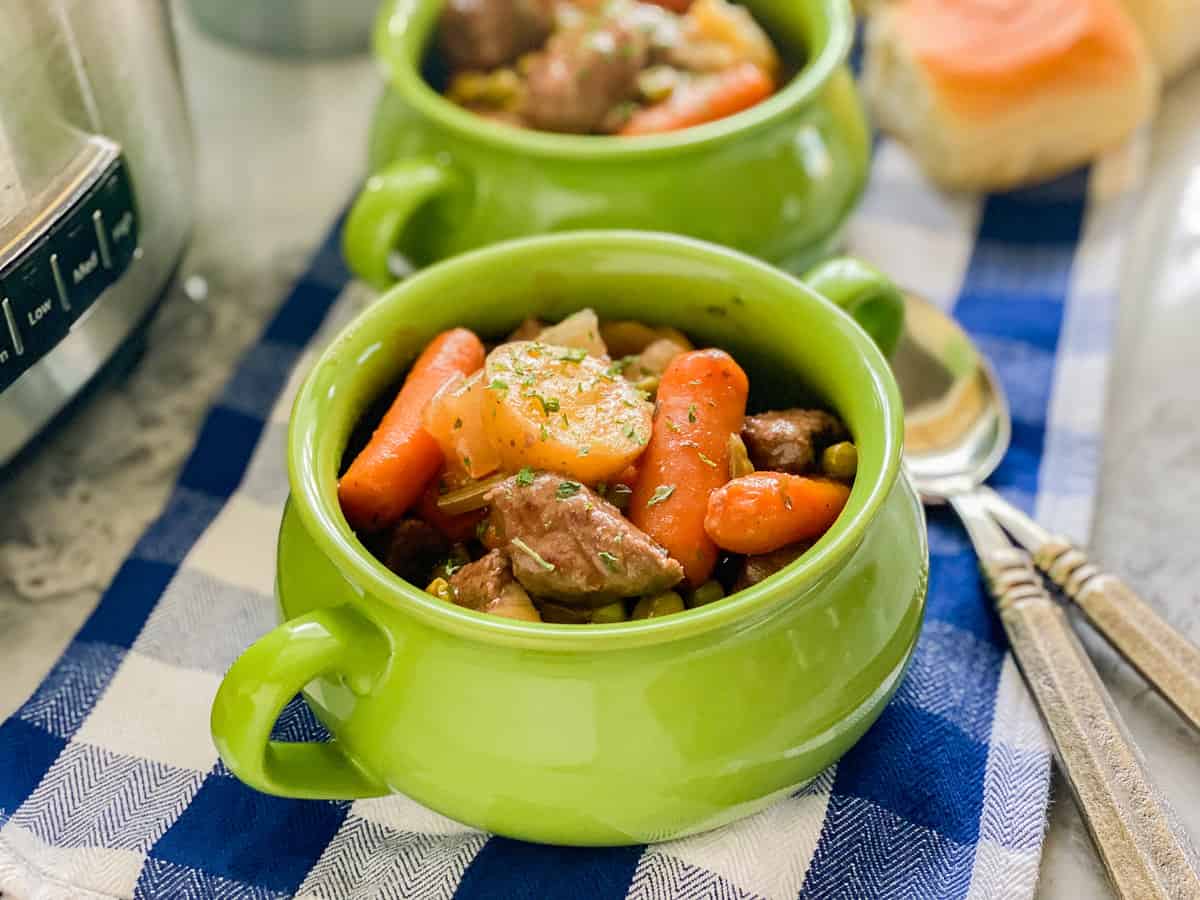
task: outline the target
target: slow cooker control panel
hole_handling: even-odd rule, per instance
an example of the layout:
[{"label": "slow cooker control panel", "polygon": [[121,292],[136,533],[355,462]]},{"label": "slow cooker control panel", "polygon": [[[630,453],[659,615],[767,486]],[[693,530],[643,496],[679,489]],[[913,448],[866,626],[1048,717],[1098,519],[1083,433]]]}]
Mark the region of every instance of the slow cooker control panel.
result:
[{"label": "slow cooker control panel", "polygon": [[0,392],[60,342],[109,285],[116,281],[138,255],[138,218],[129,176],[122,157],[116,153],[102,168],[60,195],[60,203],[49,205],[21,236],[19,246],[7,248],[0,278]]}]

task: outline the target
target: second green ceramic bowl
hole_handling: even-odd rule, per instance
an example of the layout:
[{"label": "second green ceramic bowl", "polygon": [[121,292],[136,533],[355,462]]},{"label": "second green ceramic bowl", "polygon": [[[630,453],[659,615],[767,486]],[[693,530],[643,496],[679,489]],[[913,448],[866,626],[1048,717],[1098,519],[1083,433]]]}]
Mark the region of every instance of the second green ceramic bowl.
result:
[{"label": "second green ceramic bowl", "polygon": [[[237,776],[260,790],[292,797],[347,798],[401,792],[452,818],[499,834],[540,842],[593,845],[658,841],[710,828],[755,811],[816,776],[860,738],[895,691],[915,644],[925,601],[927,554],[922,508],[900,470],[902,404],[884,356],[851,316],[804,284],[755,260],[717,247],[667,235],[600,231],[501,244],[436,265],[393,289],[354,321],[325,352],[301,388],[293,413],[288,447],[292,496],[280,536],[277,585],[285,622],[245,652],[226,676],[214,702],[212,732],[223,759]],[[393,575],[362,546],[339,511],[335,485],[348,436],[369,402],[399,377],[431,336],[461,324],[487,336],[501,335],[528,315],[556,319],[587,305],[603,316],[674,325],[704,344],[726,347],[749,372],[753,401],[788,405],[812,390],[845,417],[860,449],[860,468],[848,505],[832,529],[784,572],[718,603],[659,619],[595,626],[527,623],[480,614],[436,599]],[[879,304],[855,299],[890,294],[881,277],[852,263],[832,263],[817,280],[874,328]],[[282,706],[301,690],[336,739],[330,744],[289,744],[268,740]]]},{"label": "second green ceramic bowl", "polygon": [[869,137],[859,97],[844,63],[852,42],[854,22],[849,0],[743,0],[800,69],[773,97],[735,116],[673,133],[638,138],[566,135],[516,128],[488,121],[443,99],[425,80],[422,65],[443,0],[387,0],[381,9],[374,50],[388,78],[389,90],[379,107],[371,134],[370,175],[348,218],[344,246],[346,258],[359,276],[379,287],[392,283],[388,256],[397,248],[418,266],[505,239],[557,231],[594,228],[639,228],[690,235],[734,247],[799,273],[833,251],[842,226],[861,193],[867,175]]}]

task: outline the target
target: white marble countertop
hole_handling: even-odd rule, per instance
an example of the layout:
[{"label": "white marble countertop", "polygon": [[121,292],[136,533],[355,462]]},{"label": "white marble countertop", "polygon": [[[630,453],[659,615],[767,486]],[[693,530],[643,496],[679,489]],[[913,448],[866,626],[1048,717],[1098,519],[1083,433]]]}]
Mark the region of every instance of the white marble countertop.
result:
[{"label": "white marble countertop", "polygon": [[[126,380],[101,395],[0,485],[0,568],[0,717],[9,715],[34,688],[90,610],[141,530],[160,507],[209,401],[340,208],[362,170],[366,128],[378,88],[373,66],[364,58],[314,63],[287,62],[244,53],[199,35],[181,20],[181,53],[198,143],[198,223],[181,278],[152,329],[147,356]],[[1173,88],[1155,129],[1153,186],[1146,197],[1126,266],[1120,334],[1111,387],[1103,472],[1093,544],[1096,557],[1128,576],[1172,622],[1200,641],[1200,557],[1193,548],[1200,529],[1200,407],[1195,397],[1200,324],[1200,78],[1200,71]],[[1192,834],[1200,841],[1200,741],[1105,648],[1085,635],[1103,674],[1168,797],[1173,799]],[[1101,897],[1109,890],[1071,800],[1057,778],[1039,894],[1043,898]]]}]

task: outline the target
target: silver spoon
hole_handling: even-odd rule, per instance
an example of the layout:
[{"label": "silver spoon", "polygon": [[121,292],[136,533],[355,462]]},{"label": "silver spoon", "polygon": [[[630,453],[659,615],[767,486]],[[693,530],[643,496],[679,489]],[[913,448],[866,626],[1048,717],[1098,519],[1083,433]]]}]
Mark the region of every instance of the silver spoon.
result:
[{"label": "silver spoon", "polygon": [[[1149,776],[1143,760],[1060,605],[1047,591],[1033,563],[1037,559],[1122,653],[1191,721],[1200,695],[1200,659],[1194,646],[1163,622],[1123,584],[1101,573],[1068,543],[1054,537],[982,484],[998,465],[1009,445],[1011,426],[1007,400],[989,364],[958,324],[932,304],[909,294],[906,305],[906,330],[892,361],[905,404],[905,466],[925,503],[950,503],[966,527],[1013,652],[1055,745],[1056,756],[1113,883],[1121,897],[1200,897],[1200,865],[1188,839]],[[997,521],[1037,555],[1033,558],[1010,541]]]}]

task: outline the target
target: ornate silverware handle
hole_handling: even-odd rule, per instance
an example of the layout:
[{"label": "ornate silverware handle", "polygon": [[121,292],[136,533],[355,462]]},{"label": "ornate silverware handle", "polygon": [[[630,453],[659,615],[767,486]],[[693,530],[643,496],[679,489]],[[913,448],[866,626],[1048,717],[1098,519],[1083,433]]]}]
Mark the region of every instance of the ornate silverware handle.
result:
[{"label": "ornate silverware handle", "polygon": [[1200,876],[1194,850],[1149,776],[1145,764],[1097,674],[1073,632],[1061,607],[1047,592],[1027,553],[1010,544],[989,516],[982,501],[974,497],[958,497],[951,500],[966,524],[980,559],[984,577],[1010,641],[1013,653],[1053,740],[1056,756],[1115,888],[1123,898],[1200,898]]},{"label": "ornate silverware handle", "polygon": [[1071,598],[1089,621],[1130,664],[1165,698],[1192,727],[1200,731],[1200,648],[1164,620],[1121,579],[1103,571],[1089,560],[1085,553],[1065,538],[1052,535],[990,489],[984,496],[988,508],[1004,528],[1033,555],[1034,564]]}]

